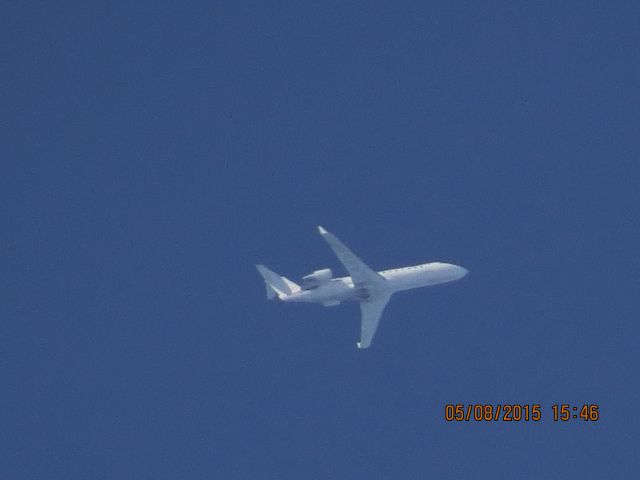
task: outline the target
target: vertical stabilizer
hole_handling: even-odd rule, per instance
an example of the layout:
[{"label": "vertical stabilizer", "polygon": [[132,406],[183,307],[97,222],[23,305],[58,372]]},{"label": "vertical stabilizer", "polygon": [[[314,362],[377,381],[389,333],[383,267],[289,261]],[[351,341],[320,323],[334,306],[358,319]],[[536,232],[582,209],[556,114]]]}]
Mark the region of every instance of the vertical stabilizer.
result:
[{"label": "vertical stabilizer", "polygon": [[267,299],[273,299],[276,295],[280,298],[285,297],[301,290],[300,286],[285,277],[281,276],[270,270],[263,265],[256,265],[256,267],[263,278],[265,282],[267,291]]}]

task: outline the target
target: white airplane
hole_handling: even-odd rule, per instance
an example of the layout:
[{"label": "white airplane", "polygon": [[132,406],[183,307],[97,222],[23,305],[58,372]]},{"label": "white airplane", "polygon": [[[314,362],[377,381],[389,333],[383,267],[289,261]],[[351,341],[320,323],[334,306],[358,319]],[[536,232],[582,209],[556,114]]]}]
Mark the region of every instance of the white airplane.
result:
[{"label": "white airplane", "polygon": [[465,268],[451,264],[436,262],[375,272],[361,260],[335,236],[319,225],[319,231],[351,276],[334,278],[330,269],[318,270],[309,275],[303,277],[301,286],[261,265],[255,265],[265,281],[268,300],[276,297],[285,302],[299,302],[320,303],[326,306],[332,306],[348,300],[360,301],[361,313],[361,337],[357,345],[361,349],[370,347],[383,311],[391,296],[399,291],[445,283],[457,280],[469,274]]}]

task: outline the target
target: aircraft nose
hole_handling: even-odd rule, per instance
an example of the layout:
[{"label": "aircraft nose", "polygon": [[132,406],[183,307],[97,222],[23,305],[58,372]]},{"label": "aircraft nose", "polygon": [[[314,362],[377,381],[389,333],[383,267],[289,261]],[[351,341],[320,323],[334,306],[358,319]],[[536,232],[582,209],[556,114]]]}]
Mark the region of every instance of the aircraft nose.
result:
[{"label": "aircraft nose", "polygon": [[469,270],[466,269],[462,267],[458,267],[458,269],[460,277],[461,278],[469,274]]}]

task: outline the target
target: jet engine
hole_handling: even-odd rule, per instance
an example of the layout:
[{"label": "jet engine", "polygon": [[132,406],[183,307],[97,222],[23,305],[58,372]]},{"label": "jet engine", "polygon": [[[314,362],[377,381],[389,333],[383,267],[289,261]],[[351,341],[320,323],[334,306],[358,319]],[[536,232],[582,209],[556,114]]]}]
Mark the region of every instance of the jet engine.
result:
[{"label": "jet engine", "polygon": [[302,290],[309,290],[314,289],[328,282],[332,279],[332,273],[331,269],[324,269],[313,272],[313,273],[303,277],[302,282]]}]

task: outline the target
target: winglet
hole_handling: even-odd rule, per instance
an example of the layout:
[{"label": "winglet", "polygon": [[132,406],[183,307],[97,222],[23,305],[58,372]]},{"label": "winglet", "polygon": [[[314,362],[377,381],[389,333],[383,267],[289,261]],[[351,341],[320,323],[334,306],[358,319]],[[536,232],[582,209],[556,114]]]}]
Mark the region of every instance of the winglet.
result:
[{"label": "winglet", "polygon": [[325,230],[322,226],[318,226],[318,230],[321,235],[324,235],[328,233],[326,229]]}]

